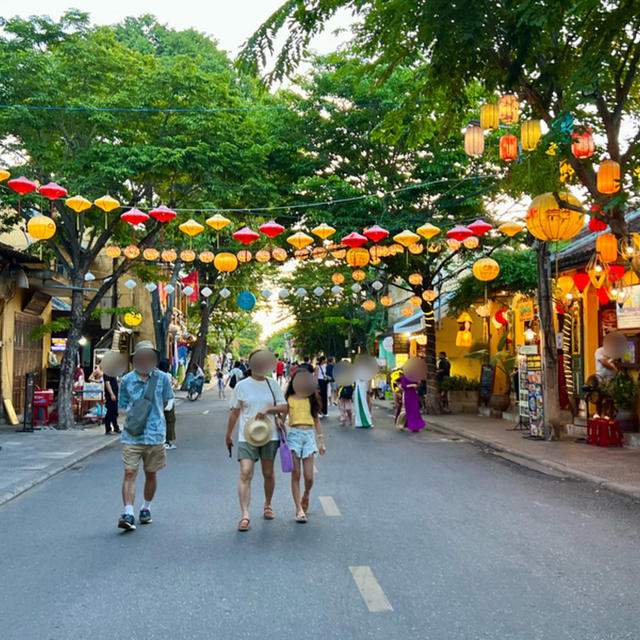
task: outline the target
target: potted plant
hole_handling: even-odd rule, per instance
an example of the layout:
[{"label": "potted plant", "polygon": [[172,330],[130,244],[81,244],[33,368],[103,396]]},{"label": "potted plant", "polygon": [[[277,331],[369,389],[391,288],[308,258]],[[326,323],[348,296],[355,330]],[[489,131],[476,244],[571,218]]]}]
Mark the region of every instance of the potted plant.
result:
[{"label": "potted plant", "polygon": [[440,390],[448,392],[450,410],[454,413],[477,413],[479,381],[474,379],[470,379],[464,376],[454,376],[445,377],[440,384]]},{"label": "potted plant", "polygon": [[639,388],[638,383],[631,378],[627,372],[618,372],[615,377],[612,383],[609,384],[607,390],[614,402],[617,408],[616,418],[618,421],[623,432],[634,432],[638,431],[638,417],[636,411],[636,404]]}]

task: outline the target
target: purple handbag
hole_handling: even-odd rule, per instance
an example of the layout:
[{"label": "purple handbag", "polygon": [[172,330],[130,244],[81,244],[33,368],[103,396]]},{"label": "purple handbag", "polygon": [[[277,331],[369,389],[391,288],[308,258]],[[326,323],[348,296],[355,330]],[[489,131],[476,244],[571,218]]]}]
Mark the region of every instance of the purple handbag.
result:
[{"label": "purple handbag", "polygon": [[[280,443],[280,448],[279,446],[282,471],[285,473],[291,473],[293,469],[293,459],[291,450],[288,444],[286,431],[280,419],[276,416],[275,421]],[[267,384],[271,393],[273,398],[274,406],[277,405],[275,394],[267,377]]]}]

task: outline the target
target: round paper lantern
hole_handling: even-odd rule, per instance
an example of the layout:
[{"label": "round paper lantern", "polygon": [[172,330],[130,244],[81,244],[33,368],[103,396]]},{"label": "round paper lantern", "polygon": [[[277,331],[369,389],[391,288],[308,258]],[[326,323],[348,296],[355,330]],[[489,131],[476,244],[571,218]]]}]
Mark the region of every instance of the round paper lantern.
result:
[{"label": "round paper lantern", "polygon": [[216,254],[214,261],[214,266],[218,271],[223,272],[232,272],[237,268],[238,264],[238,259],[234,254],[226,252]]},{"label": "round paper lantern", "polygon": [[528,120],[523,123],[521,127],[521,142],[523,150],[528,151],[532,151],[536,148],[541,137],[541,126],[539,120]]},{"label": "round paper lantern", "polygon": [[193,237],[199,234],[204,230],[204,226],[199,223],[193,219],[189,219],[189,220],[179,225],[179,229],[188,236]]},{"label": "round paper lantern", "polygon": [[620,182],[621,176],[619,163],[612,160],[605,160],[600,163],[597,175],[597,189],[600,193],[609,195],[616,193],[620,190]]},{"label": "round paper lantern", "polygon": [[231,221],[229,219],[218,213],[217,213],[210,217],[206,220],[206,224],[214,229],[214,230],[219,231],[230,224]]},{"label": "round paper lantern", "polygon": [[422,243],[418,242],[410,245],[409,244],[408,250],[410,254],[417,255],[422,254],[424,251],[424,247]]},{"label": "round paper lantern", "polygon": [[258,228],[260,232],[267,236],[271,238],[275,237],[284,231],[285,227],[277,223],[273,220],[263,224]]},{"label": "round paper lantern", "polygon": [[363,231],[363,235],[371,241],[377,243],[389,236],[389,231],[383,228],[376,224],[368,228]]},{"label": "round paper lantern", "polygon": [[357,269],[352,272],[352,276],[355,281],[361,281],[365,279],[366,275],[364,271],[360,269]]},{"label": "round paper lantern", "polygon": [[515,135],[511,134],[505,134],[500,139],[499,145],[500,159],[506,162],[510,162],[516,159],[518,154],[518,141]]},{"label": "round paper lantern", "polygon": [[304,260],[308,259],[311,255],[311,253],[309,249],[304,248],[302,249],[297,249],[294,253],[294,257],[299,260]]},{"label": "round paper lantern", "polygon": [[466,154],[472,157],[480,157],[484,151],[484,132],[482,128],[475,124],[471,124],[466,127],[464,138],[464,149]]},{"label": "round paper lantern", "polygon": [[255,257],[257,262],[264,263],[269,262],[271,258],[271,255],[269,251],[264,249],[263,249],[256,251]]},{"label": "round paper lantern", "polygon": [[328,250],[323,247],[315,247],[312,251],[312,258],[320,260],[326,258],[328,254]]},{"label": "round paper lantern", "polygon": [[246,311],[251,310],[255,306],[256,302],[256,298],[254,294],[249,291],[242,291],[237,295],[236,302],[239,308]]},{"label": "round paper lantern", "polygon": [[34,191],[37,187],[37,185],[23,176],[7,181],[7,186],[21,195]]},{"label": "round paper lantern", "polygon": [[167,262],[175,262],[177,259],[177,253],[175,250],[171,249],[166,249],[161,252],[161,257],[162,261]]},{"label": "round paper lantern", "polygon": [[120,248],[120,247],[113,245],[114,246],[109,246],[105,248],[105,254],[110,258],[115,259],[119,258],[122,252]]},{"label": "round paper lantern", "polygon": [[[556,242],[570,238],[576,235],[584,226],[584,213],[564,208],[559,204],[552,193],[545,193],[534,198],[529,207],[526,219],[528,231],[535,237],[541,240]],[[577,198],[568,192],[559,192],[558,195],[561,200],[577,207],[582,206]]]},{"label": "round paper lantern", "polygon": [[342,244],[343,244],[351,248],[357,248],[362,246],[368,242],[368,238],[367,237],[356,232],[353,232],[342,238]]},{"label": "round paper lantern", "polygon": [[129,259],[133,259],[137,258],[140,254],[140,250],[137,246],[133,245],[129,245],[124,249],[124,253],[125,257]]},{"label": "round paper lantern", "polygon": [[352,267],[361,267],[366,265],[369,263],[370,257],[369,251],[366,249],[361,247],[359,248],[353,248],[348,250],[346,254],[346,260],[348,264]]},{"label": "round paper lantern", "polygon": [[166,223],[170,221],[176,217],[176,212],[169,208],[163,205],[161,205],[149,211],[149,215],[156,220],[162,224]]},{"label": "round paper lantern", "polygon": [[412,296],[408,301],[409,305],[410,305],[414,307],[420,307],[422,303],[422,300],[420,296]]},{"label": "round paper lantern", "polygon": [[511,237],[515,235],[524,229],[524,225],[517,222],[511,221],[502,223],[498,228],[498,231],[509,237]]},{"label": "round paper lantern", "polygon": [[519,113],[519,106],[517,98],[515,95],[507,94],[501,97],[498,102],[499,120],[506,125],[513,125],[518,121]]},{"label": "round paper lantern", "polygon": [[287,253],[285,249],[278,247],[277,247],[272,250],[272,254],[271,254],[273,258],[274,259],[280,262],[285,261],[287,258]]},{"label": "round paper lantern", "polygon": [[404,306],[401,311],[404,316],[409,317],[414,315],[415,311],[414,307],[408,306]]},{"label": "round paper lantern", "polygon": [[586,289],[590,283],[590,278],[588,274],[584,271],[580,271],[575,273],[572,277],[575,286],[579,293],[583,293]]},{"label": "round paper lantern", "polygon": [[466,238],[463,240],[463,244],[465,248],[470,249],[476,249],[479,245],[479,240],[476,236],[473,236]]},{"label": "round paper lantern", "polygon": [[376,305],[374,301],[372,300],[365,300],[362,304],[362,308],[367,311],[372,311],[375,309]]},{"label": "round paper lantern", "polygon": [[557,286],[565,295],[570,293],[574,287],[574,282],[573,277],[566,275],[562,275],[557,280]]},{"label": "round paper lantern", "polygon": [[180,257],[183,262],[192,262],[196,259],[196,254],[193,250],[187,249],[182,251],[181,250]]},{"label": "round paper lantern", "polygon": [[325,223],[321,223],[321,224],[315,227],[311,232],[322,239],[326,239],[335,233],[336,229]]},{"label": "round paper lantern", "polygon": [[413,273],[408,276],[408,282],[412,285],[418,285],[422,284],[423,280],[423,276],[421,274],[417,273]]},{"label": "round paper lantern", "polygon": [[215,258],[215,254],[213,252],[209,251],[204,251],[199,254],[199,258],[200,262],[207,264],[213,262]]},{"label": "round paper lantern", "polygon": [[0,182],[1,182],[9,178],[11,174],[6,170],[2,168],[0,168]]},{"label": "round paper lantern", "polygon": [[606,263],[611,263],[616,261],[618,257],[618,244],[616,236],[611,233],[603,233],[596,238],[596,251],[599,255],[601,260]]},{"label": "round paper lantern", "polygon": [[592,216],[589,221],[588,226],[589,230],[593,232],[600,232],[606,230],[607,226],[607,223],[600,219]]},{"label": "round paper lantern", "polygon": [[427,289],[429,290],[425,290],[422,294],[423,299],[428,302],[433,302],[437,297],[437,292],[431,289]]},{"label": "round paper lantern", "polygon": [[451,239],[461,242],[465,239],[473,235],[473,232],[468,228],[461,225],[457,225],[446,232],[446,236]]},{"label": "round paper lantern", "polygon": [[52,218],[42,215],[37,215],[31,218],[30,218],[27,224],[27,232],[33,237],[38,240],[47,240],[54,236],[56,232],[56,224]]},{"label": "round paper lantern", "polygon": [[124,322],[129,326],[134,327],[140,325],[142,321],[142,316],[140,313],[128,312],[123,315]]},{"label": "round paper lantern", "polygon": [[313,238],[312,238],[304,232],[298,231],[287,238],[287,242],[288,242],[299,250],[313,243]]},{"label": "round paper lantern", "polygon": [[487,104],[483,104],[480,108],[480,125],[482,129],[494,130],[498,128],[499,124],[499,112],[498,105],[494,103],[489,103]]},{"label": "round paper lantern", "polygon": [[331,277],[333,283],[336,284],[341,284],[344,282],[345,278],[343,274],[341,273],[333,273]]},{"label": "round paper lantern", "polygon": [[[80,213],[90,208],[92,203],[81,195],[77,195],[67,199],[65,202],[66,205],[77,213]],[[145,213],[144,215],[148,218]]]},{"label": "round paper lantern", "polygon": [[233,233],[232,237],[237,240],[243,244],[247,245],[260,238],[260,234],[246,226],[241,229]]},{"label": "round paper lantern", "polygon": [[595,153],[595,146],[592,134],[591,129],[587,128],[580,132],[574,131],[570,134],[573,141],[571,149],[574,156],[578,159],[588,159]]},{"label": "round paper lantern", "polygon": [[446,240],[447,247],[450,251],[454,251],[454,252],[459,250],[461,246],[461,242],[460,241],[455,239],[450,238]]},{"label": "round paper lantern", "polygon": [[405,230],[398,234],[393,237],[393,240],[400,245],[404,247],[407,247],[419,241],[421,237],[406,228]]},{"label": "round paper lantern", "polygon": [[417,229],[417,233],[426,239],[429,240],[440,233],[440,229],[432,224],[428,222]]},{"label": "round paper lantern", "polygon": [[494,259],[486,257],[478,260],[473,264],[472,270],[474,277],[479,280],[485,282],[493,280],[497,277],[500,271],[499,264]]},{"label": "round paper lantern", "polygon": [[386,295],[380,298],[380,302],[383,306],[388,307],[392,305],[393,304],[393,300],[390,296]]},{"label": "round paper lantern", "polygon": [[149,261],[153,261],[158,259],[160,255],[160,253],[157,249],[153,248],[146,248],[143,252],[143,257],[144,259]]},{"label": "round paper lantern", "polygon": [[333,251],[330,247],[329,250],[333,258],[340,260],[345,258],[347,254],[347,249],[343,248],[337,248],[333,249]]},{"label": "round paper lantern", "polygon": [[481,236],[483,235],[492,229],[492,225],[488,223],[481,219],[478,219],[465,227],[472,232],[476,236]]},{"label": "round paper lantern", "polygon": [[38,188],[38,192],[45,196],[47,198],[53,201],[54,200],[63,197],[67,195],[67,190],[54,182],[50,182]]},{"label": "round paper lantern", "polygon": [[246,250],[242,250],[237,253],[237,257],[239,262],[244,264],[250,262],[252,258],[252,254],[250,251]]}]

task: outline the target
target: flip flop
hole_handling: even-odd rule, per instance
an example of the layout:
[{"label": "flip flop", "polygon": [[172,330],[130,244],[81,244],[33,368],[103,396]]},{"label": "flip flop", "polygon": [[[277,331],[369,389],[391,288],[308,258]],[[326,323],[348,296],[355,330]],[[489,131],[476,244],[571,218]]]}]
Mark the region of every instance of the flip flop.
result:
[{"label": "flip flop", "polygon": [[269,505],[264,507],[264,519],[267,520],[271,520],[275,519],[275,515],[271,506]]},{"label": "flip flop", "polygon": [[306,514],[304,514],[300,516],[296,515],[296,519],[295,517],[296,522],[301,523],[307,523],[307,518]]},{"label": "flip flop", "polygon": [[250,519],[246,517],[243,517],[239,522],[237,528],[238,531],[245,532],[249,530],[250,526]]}]

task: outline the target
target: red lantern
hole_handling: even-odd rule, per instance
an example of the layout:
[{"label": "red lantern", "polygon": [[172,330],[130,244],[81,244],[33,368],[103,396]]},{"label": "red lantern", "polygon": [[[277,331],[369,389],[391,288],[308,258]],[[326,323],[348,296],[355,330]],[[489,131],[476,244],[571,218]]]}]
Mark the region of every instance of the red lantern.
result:
[{"label": "red lantern", "polygon": [[343,244],[351,248],[357,248],[362,246],[368,242],[368,238],[367,237],[356,232],[353,232],[342,238],[342,244]]},{"label": "red lantern", "polygon": [[383,228],[376,224],[368,228],[363,231],[363,235],[371,241],[377,243],[389,236],[389,231]]},{"label": "red lantern", "polygon": [[30,192],[35,190],[37,188],[35,183],[29,180],[26,177],[22,176],[21,177],[14,179],[8,181],[7,184],[10,188],[17,192],[18,194],[23,195]]},{"label": "red lantern", "polygon": [[268,237],[272,238],[278,235],[284,231],[285,227],[272,220],[263,224],[259,227],[259,231]]},{"label": "red lantern", "polygon": [[572,150],[573,155],[578,159],[586,159],[594,155],[595,147],[591,130],[587,128],[581,133],[575,132],[577,131],[572,132],[571,137],[573,139]]},{"label": "red lantern", "polygon": [[162,205],[149,211],[149,215],[155,219],[159,222],[163,224],[170,221],[176,217],[177,213],[166,206]]},{"label": "red lantern", "polygon": [[256,240],[260,237],[258,233],[246,226],[241,229],[233,233],[233,238],[239,241],[243,244],[248,245]]},{"label": "red lantern", "polygon": [[613,264],[609,266],[609,280],[613,283],[619,280],[624,276],[625,270],[624,265]]},{"label": "red lantern", "polygon": [[491,225],[483,220],[479,219],[474,222],[468,225],[467,224],[467,229],[471,230],[473,234],[477,236],[481,236],[483,235],[492,229],[492,225]]},{"label": "red lantern", "polygon": [[508,319],[504,310],[499,310],[495,315],[495,321],[502,325],[507,325],[508,323]]},{"label": "red lantern", "polygon": [[576,272],[573,276],[573,280],[577,290],[582,294],[590,283],[590,279],[589,275],[585,272]]},{"label": "red lantern", "polygon": [[53,202],[55,199],[63,197],[67,195],[67,190],[59,185],[53,182],[49,182],[49,183],[40,187],[38,191],[47,198],[51,200],[51,216],[53,216]]},{"label": "red lantern", "polygon": [[596,290],[597,297],[601,305],[605,305],[609,303],[611,299],[608,289],[605,287],[601,287]]},{"label": "red lantern", "polygon": [[447,237],[460,242],[474,234],[470,229],[461,225],[458,225],[446,232]]},{"label": "red lantern", "polygon": [[512,134],[506,134],[500,138],[499,148],[500,150],[500,158],[506,162],[510,162],[516,159],[518,154],[518,141],[516,136]]},{"label": "red lantern", "polygon": [[145,213],[135,207],[124,213],[120,215],[121,219],[135,227],[140,224],[144,223],[149,220],[149,215]]},{"label": "red lantern", "polygon": [[608,227],[607,223],[595,217],[591,217],[588,226],[589,230],[595,233],[603,231]]}]

